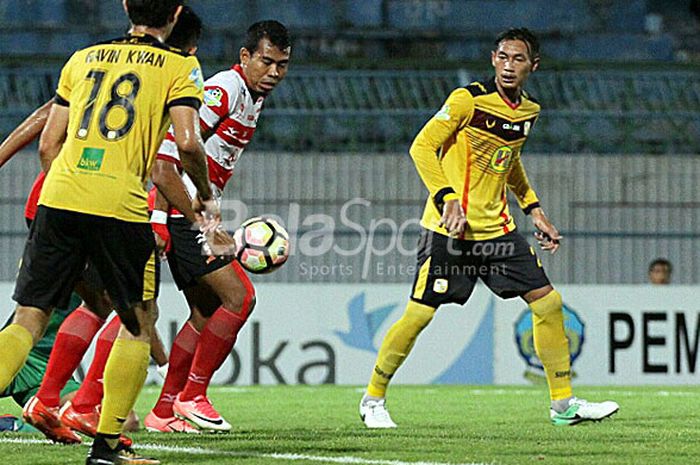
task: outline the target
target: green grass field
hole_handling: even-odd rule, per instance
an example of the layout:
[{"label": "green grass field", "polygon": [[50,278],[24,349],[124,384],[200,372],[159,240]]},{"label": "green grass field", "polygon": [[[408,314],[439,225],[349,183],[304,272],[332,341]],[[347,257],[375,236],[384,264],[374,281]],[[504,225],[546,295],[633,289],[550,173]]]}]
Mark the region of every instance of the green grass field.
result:
[{"label": "green grass field", "polygon": [[[216,406],[235,427],[230,434],[190,436],[141,433],[133,435],[141,451],[160,458],[164,464],[222,465],[227,464],[364,464],[368,465],[509,464],[581,465],[604,464],[700,464],[700,386],[669,388],[578,388],[577,395],[593,400],[612,399],[620,402],[621,412],[606,421],[572,427],[554,427],[549,424],[546,391],[539,387],[397,386],[392,388],[389,407],[399,429],[387,431],[366,430],[358,418],[357,405],[362,390],[357,387],[318,386],[314,387],[221,387],[212,389],[211,396]],[[11,465],[82,464],[87,450],[85,446],[58,446],[45,443],[36,434],[0,434],[0,463]],[[136,407],[142,419],[157,396],[157,387],[146,387]],[[19,413],[19,409],[10,401],[1,400],[0,412]]]}]

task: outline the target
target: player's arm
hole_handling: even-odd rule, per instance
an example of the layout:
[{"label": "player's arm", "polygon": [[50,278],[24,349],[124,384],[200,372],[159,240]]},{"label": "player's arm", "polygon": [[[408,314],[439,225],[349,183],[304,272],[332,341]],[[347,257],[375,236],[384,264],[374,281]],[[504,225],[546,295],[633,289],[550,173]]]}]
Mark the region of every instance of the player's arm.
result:
[{"label": "player's arm", "polygon": [[442,214],[440,224],[444,226],[450,234],[457,235],[463,231],[466,225],[466,218],[460,203],[460,198],[449,183],[437,155],[446,141],[456,133],[472,115],[474,106],[472,97],[467,89],[456,89],[448,98],[440,111],[428,121],[416,137],[410,149],[410,153],[420,177],[427,188],[435,205]]},{"label": "player's arm", "polygon": [[560,244],[559,242],[562,237],[555,226],[548,219],[540,205],[538,197],[529,182],[522,160],[518,154],[512,161],[511,168],[507,178],[507,183],[508,187],[514,194],[520,206],[525,214],[530,216],[537,231],[535,235],[542,249],[555,253]]},{"label": "player's arm", "polygon": [[53,100],[50,100],[37,109],[13,130],[7,138],[0,145],[0,168],[17,153],[38,137],[45,126],[49,115]]},{"label": "player's arm", "polygon": [[57,103],[51,106],[50,112],[39,142],[39,153],[41,164],[43,171],[48,172],[53,161],[58,155],[62,146],[66,139],[69,117],[69,107],[57,101]]},{"label": "player's arm", "polygon": [[161,159],[156,159],[151,175],[151,179],[157,188],[155,202],[154,211],[164,212],[166,216],[171,206],[172,206],[181,212],[187,220],[193,223],[198,222],[192,206],[192,200],[188,194],[183,183],[175,163]]},{"label": "player's arm", "polygon": [[216,202],[212,197],[212,191],[209,182],[206,157],[199,127],[199,116],[197,110],[189,106],[182,105],[178,106],[171,106],[169,110],[173,126],[175,142],[179,153],[183,169],[189,175],[199,194],[192,204],[192,208],[196,213],[203,212],[204,216],[201,220],[207,228],[219,226],[220,218],[220,211]]}]

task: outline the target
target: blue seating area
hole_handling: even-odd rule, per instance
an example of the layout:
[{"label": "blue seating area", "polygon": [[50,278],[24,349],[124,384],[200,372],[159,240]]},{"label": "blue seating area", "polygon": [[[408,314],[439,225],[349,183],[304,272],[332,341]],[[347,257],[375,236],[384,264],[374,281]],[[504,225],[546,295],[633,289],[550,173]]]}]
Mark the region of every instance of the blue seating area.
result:
[{"label": "blue seating area", "polygon": [[[649,35],[644,31],[645,17],[649,9],[647,0],[612,0],[605,2],[597,0],[572,0],[565,2],[552,2],[547,0],[364,0],[192,0],[188,3],[203,17],[207,30],[201,49],[202,57],[228,60],[237,50],[246,27],[255,20],[275,18],[289,26],[297,40],[296,57],[311,61],[338,53],[337,49],[364,50],[368,59],[386,59],[393,53],[384,45],[393,40],[415,45],[412,50],[421,50],[424,40],[438,48],[429,49],[454,60],[479,59],[491,48],[492,35],[513,25],[526,26],[540,33],[545,38],[544,56],[552,59],[669,61],[673,59],[673,40],[668,34]],[[3,56],[53,55],[62,57],[69,51],[94,41],[121,34],[128,25],[120,0],[0,0],[0,37],[3,41]],[[319,38],[346,44],[328,47],[329,51],[319,50]]]}]

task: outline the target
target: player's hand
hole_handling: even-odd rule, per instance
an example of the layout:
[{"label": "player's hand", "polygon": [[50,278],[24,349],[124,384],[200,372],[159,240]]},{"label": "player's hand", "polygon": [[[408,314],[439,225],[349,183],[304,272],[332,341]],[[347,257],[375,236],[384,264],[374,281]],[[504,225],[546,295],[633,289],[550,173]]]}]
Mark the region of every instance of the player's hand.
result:
[{"label": "player's hand", "polygon": [[206,254],[212,256],[216,256],[235,255],[237,252],[237,245],[234,238],[229,234],[220,226],[215,229],[215,230],[204,233],[204,237],[206,238],[205,249]]},{"label": "player's hand", "polygon": [[167,258],[166,254],[170,249],[170,242],[162,238],[159,234],[154,231],[154,235],[156,246],[156,251],[159,257],[160,261],[165,261]]},{"label": "player's hand", "polygon": [[554,254],[560,246],[560,240],[564,237],[560,235],[557,229],[548,219],[541,208],[534,208],[530,214],[534,225],[537,230],[534,234],[542,250],[550,251],[551,254]]},{"label": "player's hand", "polygon": [[213,199],[206,200],[202,200],[198,194],[192,201],[192,207],[194,211],[201,230],[204,233],[215,231],[219,227],[221,220],[221,214],[219,205],[217,201]]},{"label": "player's hand", "polygon": [[447,200],[444,205],[442,218],[441,216],[439,225],[444,226],[451,237],[459,237],[464,232],[467,223],[464,211],[459,200]]},{"label": "player's hand", "polygon": [[166,259],[166,253],[170,251],[171,245],[171,237],[167,225],[167,212],[155,210],[152,213],[150,223],[153,231],[156,244],[156,250],[161,260],[162,261]]},{"label": "player's hand", "polygon": [[219,227],[212,232],[206,234],[207,241],[215,255],[234,255],[237,251],[236,243],[233,237],[221,227]]}]

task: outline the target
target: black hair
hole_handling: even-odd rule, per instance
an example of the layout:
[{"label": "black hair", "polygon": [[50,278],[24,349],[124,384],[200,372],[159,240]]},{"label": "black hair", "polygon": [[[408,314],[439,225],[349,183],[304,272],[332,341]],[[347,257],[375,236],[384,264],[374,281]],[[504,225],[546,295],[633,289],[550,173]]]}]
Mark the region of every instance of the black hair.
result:
[{"label": "black hair", "polygon": [[539,40],[533,32],[526,28],[511,28],[497,35],[495,42],[497,48],[503,40],[518,40],[522,41],[526,44],[531,60],[539,59],[540,55],[540,45]]},{"label": "black hair", "polygon": [[178,48],[186,52],[189,48],[196,47],[202,31],[202,20],[190,7],[184,6],[179,18],[166,42],[170,46]]},{"label": "black hair", "polygon": [[175,11],[177,7],[183,4],[183,0],[126,0],[129,19],[133,25],[138,25],[157,28],[163,28],[168,22],[168,20]]},{"label": "black hair", "polygon": [[667,259],[663,258],[657,258],[650,263],[648,271],[651,272],[653,271],[654,267],[658,265],[665,266],[668,268],[669,273],[671,273],[673,269],[671,262]]},{"label": "black hair", "polygon": [[273,20],[266,20],[252,24],[247,30],[244,42],[243,47],[248,50],[251,54],[257,50],[260,40],[267,37],[271,44],[282,50],[291,46],[291,39],[287,28],[280,22]]}]

